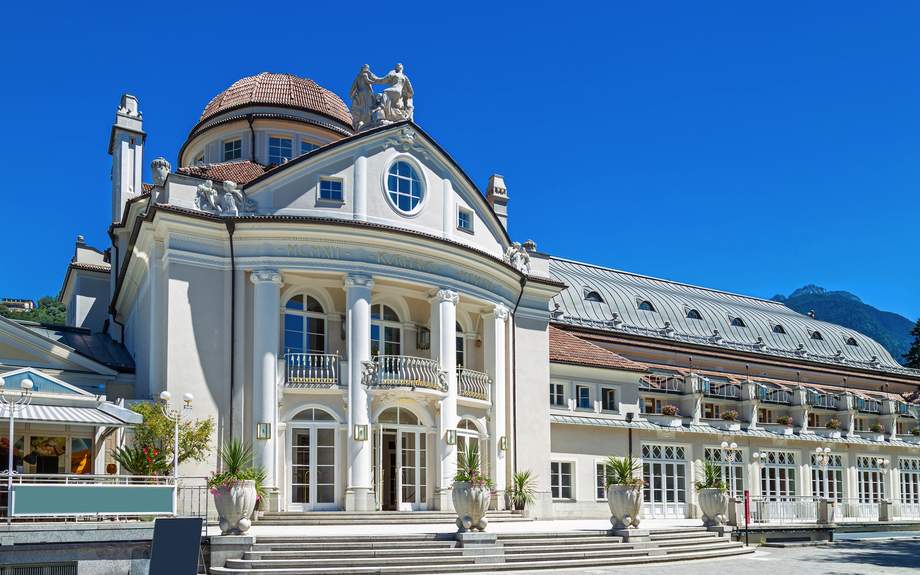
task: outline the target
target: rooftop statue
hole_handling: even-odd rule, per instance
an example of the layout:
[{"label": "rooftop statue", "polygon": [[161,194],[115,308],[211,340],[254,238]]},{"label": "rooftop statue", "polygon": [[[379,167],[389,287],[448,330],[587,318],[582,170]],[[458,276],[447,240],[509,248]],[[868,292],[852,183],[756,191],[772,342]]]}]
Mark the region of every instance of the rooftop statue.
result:
[{"label": "rooftop statue", "polygon": [[[357,132],[375,126],[384,125],[405,120],[412,120],[414,111],[412,84],[403,72],[404,66],[398,63],[385,77],[378,77],[371,72],[368,65],[364,65],[353,83],[350,93],[352,99],[351,110],[354,128]],[[389,85],[379,94],[375,94],[371,85],[375,84],[385,84]]]}]

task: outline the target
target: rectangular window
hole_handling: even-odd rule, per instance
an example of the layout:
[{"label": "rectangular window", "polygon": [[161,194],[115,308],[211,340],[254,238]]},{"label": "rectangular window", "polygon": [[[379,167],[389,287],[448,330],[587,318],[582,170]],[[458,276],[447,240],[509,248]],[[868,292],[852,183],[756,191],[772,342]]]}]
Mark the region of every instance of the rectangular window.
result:
[{"label": "rectangular window", "polygon": [[857,459],[857,477],[858,495],[860,503],[876,503],[887,496],[886,474],[882,469],[887,469],[888,460],[885,458],[881,458],[869,456],[859,456]]},{"label": "rectangular window", "polygon": [[796,467],[795,454],[790,452],[783,452],[765,451],[766,463],[761,470],[761,495],[768,497],[790,497],[796,495]]},{"label": "rectangular window", "polygon": [[307,141],[301,140],[301,152],[300,150],[301,155],[307,153],[311,151],[319,148],[319,146]]},{"label": "rectangular window", "polygon": [[473,230],[473,215],[471,211],[460,208],[458,210],[458,228],[461,229],[472,232]]},{"label": "rectangular window", "polygon": [[854,418],[854,431],[866,431],[868,428],[864,418],[856,417],[858,418]]},{"label": "rectangular window", "polygon": [[323,178],[320,180],[319,193],[319,198],[325,200],[343,201],[343,190],[342,181]]},{"label": "rectangular window", "polygon": [[662,405],[660,400],[652,398],[640,398],[640,412],[644,414],[660,414]]},{"label": "rectangular window", "polygon": [[915,421],[907,422],[899,421],[897,425],[897,435],[910,435],[913,428],[917,426],[917,424]]},{"label": "rectangular window", "polygon": [[719,466],[722,472],[722,478],[729,487],[729,495],[733,497],[740,497],[744,491],[744,454],[741,449],[711,448],[706,447],[704,451],[704,455],[705,459],[714,463]]},{"label": "rectangular window", "polygon": [[607,411],[617,411],[616,390],[611,388],[601,388],[601,394],[602,410]]},{"label": "rectangular window", "polygon": [[920,512],[920,459],[916,458],[911,458],[899,457],[899,472],[901,491],[901,506],[909,505],[914,513],[910,515],[916,517]]},{"label": "rectangular window", "polygon": [[573,463],[569,462],[551,462],[551,490],[553,499],[574,499]]},{"label": "rectangular window", "polygon": [[269,163],[281,164],[293,157],[292,152],[292,138],[269,137],[269,155],[268,159]]},{"label": "rectangular window", "polygon": [[241,139],[236,139],[231,141],[223,142],[223,161],[228,161],[241,158]]},{"label": "rectangular window", "polygon": [[550,401],[552,406],[567,407],[565,395],[565,384],[557,383],[550,383]]},{"label": "rectangular window", "polygon": [[582,409],[593,409],[592,392],[592,386],[576,385],[577,404],[577,408]]},{"label": "rectangular window", "polygon": [[718,404],[708,403],[704,403],[703,418],[708,419],[719,419],[721,414],[721,406]]},{"label": "rectangular window", "polygon": [[769,409],[759,409],[759,423],[773,423],[774,419],[774,414],[773,410]]},{"label": "rectangular window", "polygon": [[605,483],[606,475],[606,464],[602,462],[596,462],[596,500],[605,500],[607,499]]},{"label": "rectangular window", "polygon": [[818,428],[820,425],[820,415],[813,413],[809,413],[808,418],[808,428]]},{"label": "rectangular window", "polygon": [[[843,498],[843,460],[841,455],[832,454],[827,456],[826,460],[815,454],[811,454],[812,493],[816,496],[832,500],[839,500]],[[821,465],[825,463],[828,465]]]}]

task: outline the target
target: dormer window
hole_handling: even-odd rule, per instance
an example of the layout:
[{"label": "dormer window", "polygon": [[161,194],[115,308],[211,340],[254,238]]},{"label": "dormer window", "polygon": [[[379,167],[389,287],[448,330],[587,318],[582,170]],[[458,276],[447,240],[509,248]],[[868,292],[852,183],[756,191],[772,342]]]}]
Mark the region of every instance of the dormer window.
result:
[{"label": "dormer window", "polygon": [[852,346],[858,346],[858,342],[852,337],[850,337],[846,339],[846,344]]},{"label": "dormer window", "polygon": [[785,329],[780,325],[778,324],[773,326],[773,332],[779,334],[786,334],[786,333]]},{"label": "dormer window", "polygon": [[816,340],[822,340],[824,339],[822,335],[817,331],[815,331],[811,333],[811,339]]},{"label": "dormer window", "polygon": [[291,138],[277,137],[269,136],[269,143],[268,162],[271,164],[282,164],[286,161],[290,160],[293,156],[293,141]]},{"label": "dormer window", "polygon": [[199,164],[203,164],[204,160],[204,151],[202,151],[194,157],[193,162],[193,166],[197,166]]},{"label": "dormer window", "polygon": [[462,208],[458,208],[458,223],[457,225],[458,229],[464,230],[469,232],[473,232],[473,213],[469,210]]},{"label": "dormer window", "polygon": [[605,302],[598,292],[594,291],[588,291],[585,295],[584,300],[589,301],[600,303]]},{"label": "dormer window", "polygon": [[638,308],[639,310],[650,311],[654,312],[655,310],[653,306],[650,301],[646,300],[639,302]]},{"label": "dormer window", "polygon": [[687,313],[687,318],[692,319],[698,320],[702,320],[702,316],[701,315],[698,311],[694,309],[690,309]]},{"label": "dormer window", "polygon": [[319,199],[337,201],[341,202],[344,198],[343,197],[342,180],[330,178],[320,178],[319,195]]},{"label": "dormer window", "polygon": [[301,139],[301,149],[300,154],[305,154],[311,151],[319,148],[319,146],[310,142]]},{"label": "dormer window", "polygon": [[739,317],[733,317],[735,318],[731,318],[731,325],[737,327],[745,328],[746,326],[745,322]]},{"label": "dormer window", "polygon": [[223,142],[223,156],[222,161],[229,161],[241,158],[241,139],[239,138],[230,141]]}]

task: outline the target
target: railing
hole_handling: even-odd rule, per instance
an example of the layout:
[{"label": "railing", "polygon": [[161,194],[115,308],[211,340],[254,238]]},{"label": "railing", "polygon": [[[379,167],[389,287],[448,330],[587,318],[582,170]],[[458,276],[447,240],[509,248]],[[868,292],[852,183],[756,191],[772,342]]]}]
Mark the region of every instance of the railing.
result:
[{"label": "railing", "polygon": [[374,360],[362,362],[363,378],[363,384],[370,386],[393,387],[419,387],[447,391],[446,372],[442,371],[439,361],[422,358],[391,355],[378,355]]},{"label": "railing", "polygon": [[285,365],[285,385],[289,387],[306,387],[320,385],[340,385],[340,356],[336,354],[321,354],[289,353],[284,355]]},{"label": "railing", "polygon": [[740,385],[726,382],[727,383],[719,383],[708,381],[704,379],[703,382],[703,394],[708,397],[713,397],[727,399],[740,399],[741,394]]},{"label": "railing", "polygon": [[792,404],[792,394],[789,390],[771,389],[757,386],[757,395],[760,401],[764,403],[785,404]]},{"label": "railing", "polygon": [[881,409],[881,402],[879,401],[857,397],[856,400],[856,404],[857,410],[864,412],[873,413],[880,413]]},{"label": "railing", "polygon": [[844,498],[836,500],[834,513],[835,521],[839,522],[844,520],[853,521],[863,520],[864,521],[879,521],[879,505],[878,501],[872,501],[861,498]]},{"label": "railing", "polygon": [[459,395],[464,397],[483,400],[490,401],[491,380],[486,373],[484,373],[463,368],[457,368],[457,378]]},{"label": "railing", "polygon": [[920,520],[920,501],[908,501],[902,500],[893,502],[893,517],[901,519]]},{"label": "railing", "polygon": [[828,394],[806,393],[806,403],[811,406],[833,409],[838,409],[839,403],[839,396]]},{"label": "railing", "polygon": [[653,391],[684,394],[684,381],[680,378],[674,376],[654,374],[650,374],[642,378],[639,383],[639,390]]},{"label": "railing", "polygon": [[783,524],[798,523],[813,523],[817,521],[818,507],[819,498],[812,496],[768,496],[764,497],[751,497],[751,517],[753,523],[779,523]]}]

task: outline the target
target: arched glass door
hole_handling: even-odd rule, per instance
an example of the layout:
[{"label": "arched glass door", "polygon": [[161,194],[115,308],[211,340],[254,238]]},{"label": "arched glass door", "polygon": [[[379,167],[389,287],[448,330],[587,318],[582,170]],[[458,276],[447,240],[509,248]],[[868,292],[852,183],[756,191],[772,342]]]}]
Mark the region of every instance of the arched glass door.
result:
[{"label": "arched glass door", "polygon": [[287,426],[290,478],[289,510],[296,511],[334,510],[339,508],[337,482],[338,473],[337,464],[337,440],[338,427],[332,415],[321,409],[310,408],[299,413]]},{"label": "arched glass door", "polygon": [[396,510],[400,511],[423,510],[428,509],[427,494],[427,482],[428,440],[426,427],[420,425],[417,416],[408,409],[393,407],[382,412],[378,418],[374,439],[375,481],[375,491],[379,510]]}]

